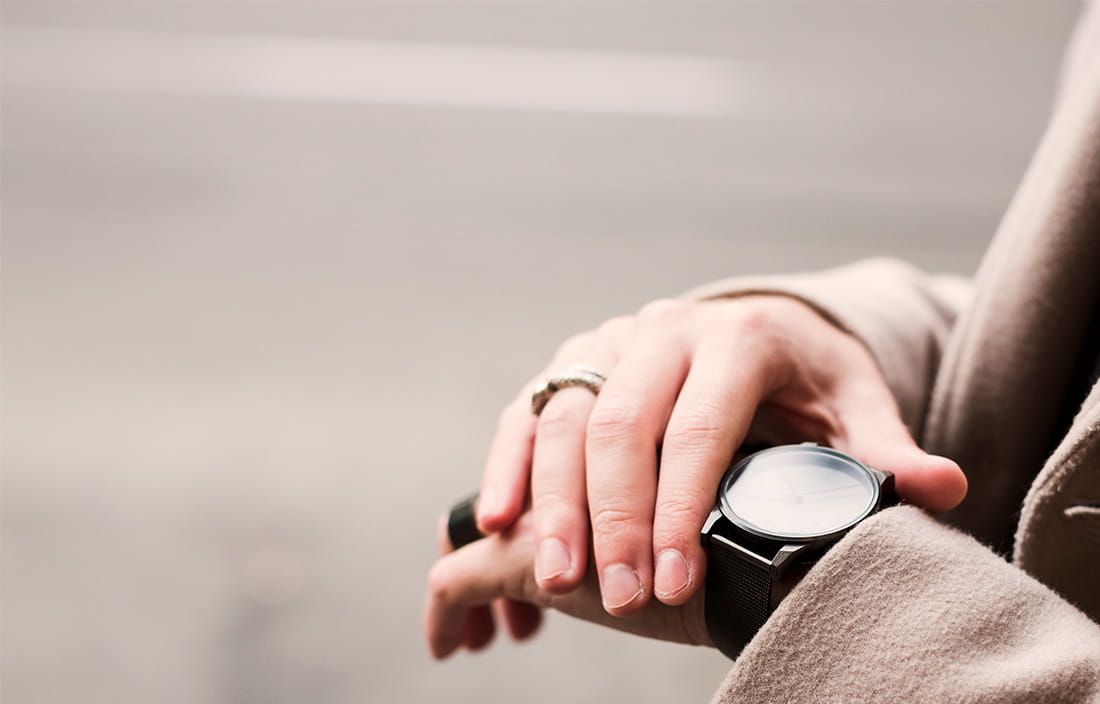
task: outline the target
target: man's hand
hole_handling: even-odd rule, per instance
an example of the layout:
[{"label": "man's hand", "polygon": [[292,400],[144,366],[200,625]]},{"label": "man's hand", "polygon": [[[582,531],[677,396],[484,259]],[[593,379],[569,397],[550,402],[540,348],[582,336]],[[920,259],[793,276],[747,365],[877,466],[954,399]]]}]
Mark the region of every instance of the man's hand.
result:
[{"label": "man's hand", "polygon": [[[757,296],[699,302],[660,301],[645,306],[636,316],[611,319],[596,331],[570,339],[544,373],[531,382],[502,416],[483,477],[477,520],[482,532],[495,533],[513,526],[531,499],[534,577],[523,593],[570,594],[595,567],[605,611],[618,617],[644,610],[653,594],[666,605],[686,604],[702,585],[705,561],[697,534],[714,501],[719,480],[742,442],[774,444],[813,441],[845,451],[869,465],[895,473],[898,493],[904,500],[935,512],[957,505],[966,493],[966,477],[953,461],[926,454],[916,446],[900,418],[894,400],[867,348],[803,303],[784,296]],[[598,397],[579,387],[557,392],[537,418],[530,412],[530,392],[544,377],[573,364],[601,371],[608,379]]]},{"label": "man's hand", "polygon": [[515,638],[521,639],[531,635],[538,626],[541,608],[553,608],[576,617],[639,635],[688,644],[711,645],[704,625],[702,592],[682,606],[674,607],[653,603],[625,618],[611,617],[602,607],[598,583],[592,574],[567,595],[555,595],[543,590],[534,578],[534,553],[535,539],[532,514],[524,514],[505,531],[474,542],[457,551],[450,551],[444,519],[440,525],[440,544],[443,555],[431,570],[425,616],[425,627],[430,648],[436,658],[445,658],[462,645],[474,651],[484,647],[492,638],[495,628],[489,606],[496,605]]}]

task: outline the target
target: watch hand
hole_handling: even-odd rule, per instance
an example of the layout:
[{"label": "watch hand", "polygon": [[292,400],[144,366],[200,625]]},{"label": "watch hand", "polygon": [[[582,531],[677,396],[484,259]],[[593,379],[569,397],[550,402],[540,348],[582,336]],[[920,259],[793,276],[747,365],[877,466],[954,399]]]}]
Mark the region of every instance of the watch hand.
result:
[{"label": "watch hand", "polygon": [[786,468],[784,467],[777,470],[780,476],[789,487],[792,495],[798,495],[798,491],[794,484],[786,474]]},{"label": "watch hand", "polygon": [[857,486],[846,486],[844,487],[839,487],[810,491],[800,492],[800,494],[804,496],[818,494],[836,492],[842,491],[849,492],[861,488]]},{"label": "watch hand", "polygon": [[788,496],[783,494],[778,494],[767,492],[744,491],[744,490],[738,493],[740,496],[759,499],[778,501],[788,501],[790,500]]}]

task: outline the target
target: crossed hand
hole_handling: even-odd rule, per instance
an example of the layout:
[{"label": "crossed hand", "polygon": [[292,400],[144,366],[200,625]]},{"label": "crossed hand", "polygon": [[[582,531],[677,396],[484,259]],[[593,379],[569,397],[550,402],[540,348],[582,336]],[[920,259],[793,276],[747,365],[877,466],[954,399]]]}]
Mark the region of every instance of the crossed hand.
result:
[{"label": "crossed hand", "polygon": [[[802,302],[787,297],[759,295],[708,301],[658,301],[567,341],[544,372],[524,388],[502,414],[483,477],[476,521],[486,538],[453,552],[441,528],[441,556],[430,572],[425,626],[432,653],[442,659],[460,647],[477,650],[491,641],[498,619],[519,639],[535,633],[545,607],[640,635],[687,643],[710,644],[703,624],[701,590],[706,565],[698,533],[715,500],[718,483],[740,445],[812,441],[842,450],[869,465],[893,472],[901,499],[936,512],[955,507],[966,493],[966,478],[954,461],[922,452],[908,433],[892,396],[867,348]],[[607,377],[597,396],[584,385],[557,390],[536,417],[530,400],[542,379],[577,365]]]}]

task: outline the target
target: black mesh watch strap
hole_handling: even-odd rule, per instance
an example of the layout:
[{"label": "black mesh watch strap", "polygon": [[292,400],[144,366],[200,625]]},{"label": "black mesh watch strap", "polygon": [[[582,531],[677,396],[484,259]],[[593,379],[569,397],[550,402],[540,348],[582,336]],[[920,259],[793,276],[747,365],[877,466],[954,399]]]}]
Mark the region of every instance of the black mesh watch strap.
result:
[{"label": "black mesh watch strap", "polygon": [[705,600],[705,619],[709,635],[719,650],[732,659],[736,658],[771,614],[773,583],[770,564],[741,548],[722,536],[713,534],[708,537],[708,558]]}]

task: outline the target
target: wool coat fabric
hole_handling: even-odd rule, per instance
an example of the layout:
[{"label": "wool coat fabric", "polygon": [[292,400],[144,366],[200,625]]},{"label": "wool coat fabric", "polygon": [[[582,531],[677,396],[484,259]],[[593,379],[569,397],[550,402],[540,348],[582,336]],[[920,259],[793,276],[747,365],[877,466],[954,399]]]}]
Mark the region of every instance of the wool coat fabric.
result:
[{"label": "wool coat fabric", "polygon": [[714,702],[1100,702],[1100,384],[1093,388],[1065,434],[1057,437],[1056,420],[1092,316],[1100,314],[1100,1],[1087,6],[1068,52],[1058,99],[1045,134],[973,282],[927,275],[895,260],[872,260],[824,273],[717,282],[691,294],[697,297],[727,297],[763,292],[799,297],[871,349],[910,429],[924,449],[958,460],[971,484],[966,500],[956,509],[936,519],[911,506],[886,510],[861,524],[824,557],[786,599],[735,662]]}]

